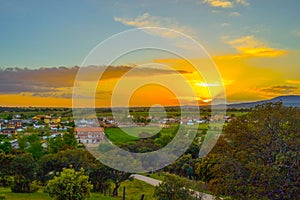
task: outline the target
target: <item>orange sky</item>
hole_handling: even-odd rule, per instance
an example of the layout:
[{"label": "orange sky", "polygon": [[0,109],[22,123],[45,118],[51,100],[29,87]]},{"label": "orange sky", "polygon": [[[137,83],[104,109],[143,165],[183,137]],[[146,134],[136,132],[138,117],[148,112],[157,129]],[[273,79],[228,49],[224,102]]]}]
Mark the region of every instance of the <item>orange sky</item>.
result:
[{"label": "orange sky", "polygon": [[[133,69],[132,67],[113,67],[107,69],[98,85],[96,92],[96,107],[103,107],[111,106],[112,95],[117,86],[123,88],[119,90],[120,94],[116,94],[115,106],[125,98],[129,98],[129,106],[149,106],[155,104],[176,105],[180,99],[186,104],[189,104],[190,100],[198,100],[207,102],[211,98],[209,90],[213,90],[217,87],[212,83],[205,83],[201,77],[186,61],[178,59],[160,59],[153,61],[159,64],[163,64],[172,67],[175,71],[149,68],[144,68],[135,74],[120,78]],[[252,51],[248,50],[245,52],[253,52],[249,55],[243,51],[233,55],[214,56],[213,59],[217,66],[222,78],[226,91],[228,102],[236,102],[258,100],[272,98],[281,95],[296,94],[300,94],[299,88],[300,84],[296,74],[285,71],[280,64],[289,59],[293,60],[295,54],[286,52],[284,55],[280,54],[273,54],[270,50],[267,54],[261,55],[255,55],[256,50]],[[63,69],[58,68],[55,70],[49,71],[37,70],[30,73],[37,73],[39,78],[32,80],[38,84],[31,88],[32,92],[25,91],[12,94],[1,94],[1,106],[53,106],[72,107],[72,88],[77,70],[73,68]],[[138,88],[131,94],[128,93],[129,88],[133,88],[135,84],[145,79],[150,80],[155,83],[164,80],[169,80],[165,86],[157,84],[147,84]],[[193,59],[197,63],[202,64],[206,61],[199,59]],[[86,96],[81,99],[83,105],[85,105]],[[195,94],[194,97],[191,92],[186,92],[191,88]],[[118,81],[123,79],[127,79],[120,85]],[[26,74],[23,70],[15,73]],[[171,88],[179,88],[174,92]],[[27,79],[24,83],[30,84]],[[43,90],[40,91],[39,84]],[[22,87],[21,84],[16,87]],[[179,74],[176,70],[180,70]],[[61,73],[61,77],[57,76]]]}]

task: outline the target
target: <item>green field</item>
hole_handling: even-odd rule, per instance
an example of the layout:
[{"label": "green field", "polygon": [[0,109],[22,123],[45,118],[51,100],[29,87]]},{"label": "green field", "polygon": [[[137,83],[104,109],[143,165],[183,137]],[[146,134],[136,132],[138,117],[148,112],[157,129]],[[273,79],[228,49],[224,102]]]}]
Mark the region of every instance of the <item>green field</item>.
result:
[{"label": "green field", "polygon": [[[155,200],[154,196],[153,198],[154,187],[141,181],[137,180],[130,181],[128,180],[121,184],[121,186],[119,190],[119,197],[115,197],[105,196],[102,194],[93,192],[89,200],[113,200],[122,199],[123,188],[125,185],[126,189],[126,199],[131,200],[140,200],[141,195],[144,194],[145,196],[144,200]],[[0,194],[5,194],[7,200],[51,200],[51,199],[46,192],[45,194],[42,187],[38,192],[34,193],[12,193],[10,189],[11,188],[5,188],[1,187],[0,190]]]},{"label": "green field", "polygon": [[[130,142],[139,140],[139,137],[138,137],[140,133],[147,133],[153,135],[155,135],[150,132],[157,133],[153,131],[155,130],[158,131],[160,130],[160,132],[161,136],[168,134],[169,135],[173,135],[173,133],[176,129],[177,128],[177,124],[170,126],[170,128],[164,128],[160,129],[159,127],[152,128],[154,127],[146,127],[148,126],[142,127],[137,127],[121,128],[123,129],[117,128],[105,128],[105,133],[110,140],[111,141],[115,144],[121,144],[130,143]],[[126,133],[121,130],[126,130],[127,133]]]}]

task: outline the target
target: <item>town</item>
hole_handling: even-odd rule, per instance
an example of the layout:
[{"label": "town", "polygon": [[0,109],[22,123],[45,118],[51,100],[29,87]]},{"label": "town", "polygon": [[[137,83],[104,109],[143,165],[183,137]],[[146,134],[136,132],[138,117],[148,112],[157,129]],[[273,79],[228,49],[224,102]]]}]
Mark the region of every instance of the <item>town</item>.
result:
[{"label": "town", "polygon": [[105,139],[105,129],[114,128],[147,127],[154,127],[169,128],[171,124],[184,124],[188,126],[197,126],[200,124],[207,124],[212,121],[223,121],[227,123],[231,121],[232,118],[236,118],[234,114],[230,116],[224,116],[216,115],[212,117],[208,116],[203,116],[202,118],[196,117],[183,118],[170,116],[168,117],[162,117],[146,116],[140,115],[137,110],[135,117],[134,115],[128,115],[126,120],[121,122],[116,120],[115,117],[107,115],[105,116],[101,116],[96,119],[90,118],[92,119],[86,118],[75,120],[71,117],[65,117],[57,116],[57,113],[41,114],[28,118],[21,114],[15,114],[17,115],[10,114],[10,117],[0,119],[0,135],[5,138],[9,139],[13,148],[18,148],[17,138],[25,135],[36,134],[40,137],[43,147],[47,148],[47,141],[51,138],[56,138],[59,134],[61,137],[65,134],[69,134],[70,131],[75,133],[78,144],[98,144]]}]

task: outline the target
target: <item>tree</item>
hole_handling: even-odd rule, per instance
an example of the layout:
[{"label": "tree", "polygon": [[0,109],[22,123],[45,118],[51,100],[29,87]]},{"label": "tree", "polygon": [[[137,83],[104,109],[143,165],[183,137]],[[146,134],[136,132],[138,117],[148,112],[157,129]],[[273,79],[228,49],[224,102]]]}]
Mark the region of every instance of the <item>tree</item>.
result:
[{"label": "tree", "polygon": [[4,151],[5,153],[9,153],[12,149],[11,143],[9,141],[5,140],[3,141],[1,141],[0,144],[0,150]]},{"label": "tree", "polygon": [[109,175],[109,179],[112,180],[115,185],[115,187],[113,191],[113,196],[118,196],[118,190],[121,185],[121,183],[127,180],[128,180],[131,175],[131,173],[128,173],[120,171],[114,169],[110,169]]},{"label": "tree", "polygon": [[64,142],[61,136],[62,135],[57,135],[56,138],[50,138],[49,143],[49,148],[51,153],[57,153],[60,149],[64,147]]},{"label": "tree", "polygon": [[44,154],[42,144],[40,140],[36,140],[38,141],[34,141],[30,143],[30,145],[26,151],[32,154],[33,158],[36,160],[40,159],[43,155]]},{"label": "tree", "polygon": [[97,161],[96,163],[92,164],[91,165],[89,168],[89,179],[93,185],[93,189],[96,191],[106,194],[107,189],[108,189],[110,184],[109,179],[109,175],[110,169],[101,163]]},{"label": "tree", "polygon": [[70,147],[77,148],[78,143],[73,130],[72,132],[70,128],[69,131],[71,133],[66,133],[63,135],[63,139],[65,144],[66,145]]},{"label": "tree", "polygon": [[9,181],[9,176],[13,174],[12,163],[15,157],[13,155],[9,154],[5,154],[4,152],[0,152],[0,167],[1,165],[0,171],[0,175],[1,179],[0,182],[2,186],[8,186],[10,184]]},{"label": "tree", "polygon": [[174,173],[191,179],[194,175],[194,161],[191,154],[188,154],[181,156],[176,162],[166,168],[170,173]]},{"label": "tree", "polygon": [[12,162],[12,166],[14,178],[14,182],[11,188],[12,191],[15,192],[24,193],[33,192],[37,191],[37,188],[35,188],[31,187],[31,183],[35,178],[35,170],[36,166],[34,160],[34,159],[31,154],[27,153],[23,154],[21,154],[17,156],[16,156]]},{"label": "tree", "polygon": [[46,191],[50,196],[56,200],[84,200],[90,197],[90,191],[92,188],[92,186],[88,180],[88,176],[84,175],[84,171],[83,168],[78,171],[73,170],[75,169],[70,169],[64,168],[60,175],[49,181],[45,189],[45,193]]},{"label": "tree", "polygon": [[27,152],[31,153],[34,159],[37,160],[41,158],[43,156],[44,152],[42,145],[42,144],[38,135],[36,134],[30,134],[32,135],[18,137],[18,142],[19,148],[20,150],[24,150]]},{"label": "tree", "polygon": [[159,200],[183,200],[181,199],[188,200],[194,200],[201,199],[201,196],[197,196],[195,192],[194,191],[184,187],[185,185],[183,179],[181,179],[175,175],[169,174],[167,174],[164,181],[157,186],[155,187],[154,196],[155,197]]},{"label": "tree", "polygon": [[221,194],[230,196],[234,199],[279,199],[283,200],[292,199],[300,199],[300,136],[300,112],[299,108],[285,107],[280,103],[269,103],[258,106],[249,114],[238,118],[230,123],[225,129],[224,135],[219,139],[218,143],[210,156],[211,160],[215,156],[216,163],[212,169],[215,175],[209,182],[212,190],[217,194]]}]

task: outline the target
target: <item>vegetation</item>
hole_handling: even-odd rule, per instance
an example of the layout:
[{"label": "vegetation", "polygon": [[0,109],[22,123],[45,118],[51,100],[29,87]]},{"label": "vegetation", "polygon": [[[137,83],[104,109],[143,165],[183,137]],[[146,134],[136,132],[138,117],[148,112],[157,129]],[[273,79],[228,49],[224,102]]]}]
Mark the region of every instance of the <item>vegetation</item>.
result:
[{"label": "vegetation", "polygon": [[165,177],[164,182],[160,183],[155,189],[154,196],[159,200],[183,200],[181,199],[188,200],[194,200],[201,199],[201,196],[196,193],[185,186],[188,184],[185,184],[184,180],[179,178],[175,175],[167,174]]},{"label": "vegetation", "polygon": [[[0,195],[4,194],[7,199],[50,199],[43,191],[44,186],[50,194],[50,185],[56,180],[63,179],[65,173],[75,176],[83,176],[87,184],[93,186],[90,199],[119,199],[125,185],[126,189],[126,199],[140,199],[142,194],[146,195],[144,200],[161,199],[191,199],[196,198],[191,189],[213,193],[218,196],[226,196],[232,199],[300,199],[300,173],[299,153],[300,135],[300,109],[284,107],[281,103],[271,103],[258,106],[253,109],[230,109],[227,114],[232,120],[227,124],[217,144],[211,153],[205,158],[198,158],[199,149],[209,127],[209,123],[197,124],[192,128],[198,128],[196,137],[185,153],[172,164],[160,170],[160,177],[155,174],[150,175],[165,181],[161,185],[155,188],[140,181],[130,179],[130,173],[121,172],[105,166],[99,162],[83,147],[78,145],[72,129],[62,136],[58,135],[54,138],[40,139],[44,136],[49,136],[49,130],[29,130],[30,134],[19,134],[18,139],[19,149],[13,149],[7,137],[0,136],[0,185],[5,188],[0,188]],[[105,127],[105,133],[112,142],[127,151],[143,153],[158,150],[170,142],[175,135],[179,125],[178,121],[172,123],[155,135],[151,135],[150,130],[147,126],[136,131],[130,127],[126,129],[132,134],[128,135],[118,128]],[[144,108],[132,108],[130,112],[140,122],[146,119],[148,110]],[[55,112],[52,108],[48,110],[35,108],[30,109],[30,111],[23,113],[22,117],[27,117],[33,114]],[[22,108],[11,108],[8,112],[0,113],[8,118],[13,116],[17,113],[22,114]],[[167,115],[173,117],[181,117],[177,108],[168,108]],[[113,150],[105,142],[94,149],[104,152]],[[110,116],[111,109],[97,109],[97,116]],[[121,165],[131,165],[128,161],[121,157],[115,157],[111,159],[118,159]],[[67,119],[69,109],[59,108],[56,113],[63,114]],[[208,107],[202,110],[202,117],[211,115]],[[47,140],[47,146],[41,146]],[[60,174],[59,178],[54,176]]]},{"label": "vegetation", "polygon": [[64,168],[60,175],[49,181],[45,189],[45,193],[46,191],[50,196],[56,200],[84,200],[90,197],[90,191],[92,188],[92,184],[89,183],[89,177],[85,175],[84,176],[84,171],[82,167],[77,173],[74,169],[68,169]]},{"label": "vegetation", "polygon": [[283,107],[282,103],[270,103],[258,106],[249,114],[239,118],[227,126],[225,130],[224,135],[219,141],[214,150],[207,158],[202,161],[201,170],[203,170],[201,179],[209,182],[211,190],[218,194],[230,196],[234,199],[279,199],[283,200],[294,199],[300,199],[300,155],[299,150],[300,146],[300,131],[299,127],[300,117],[300,112],[298,108],[291,108]]}]

